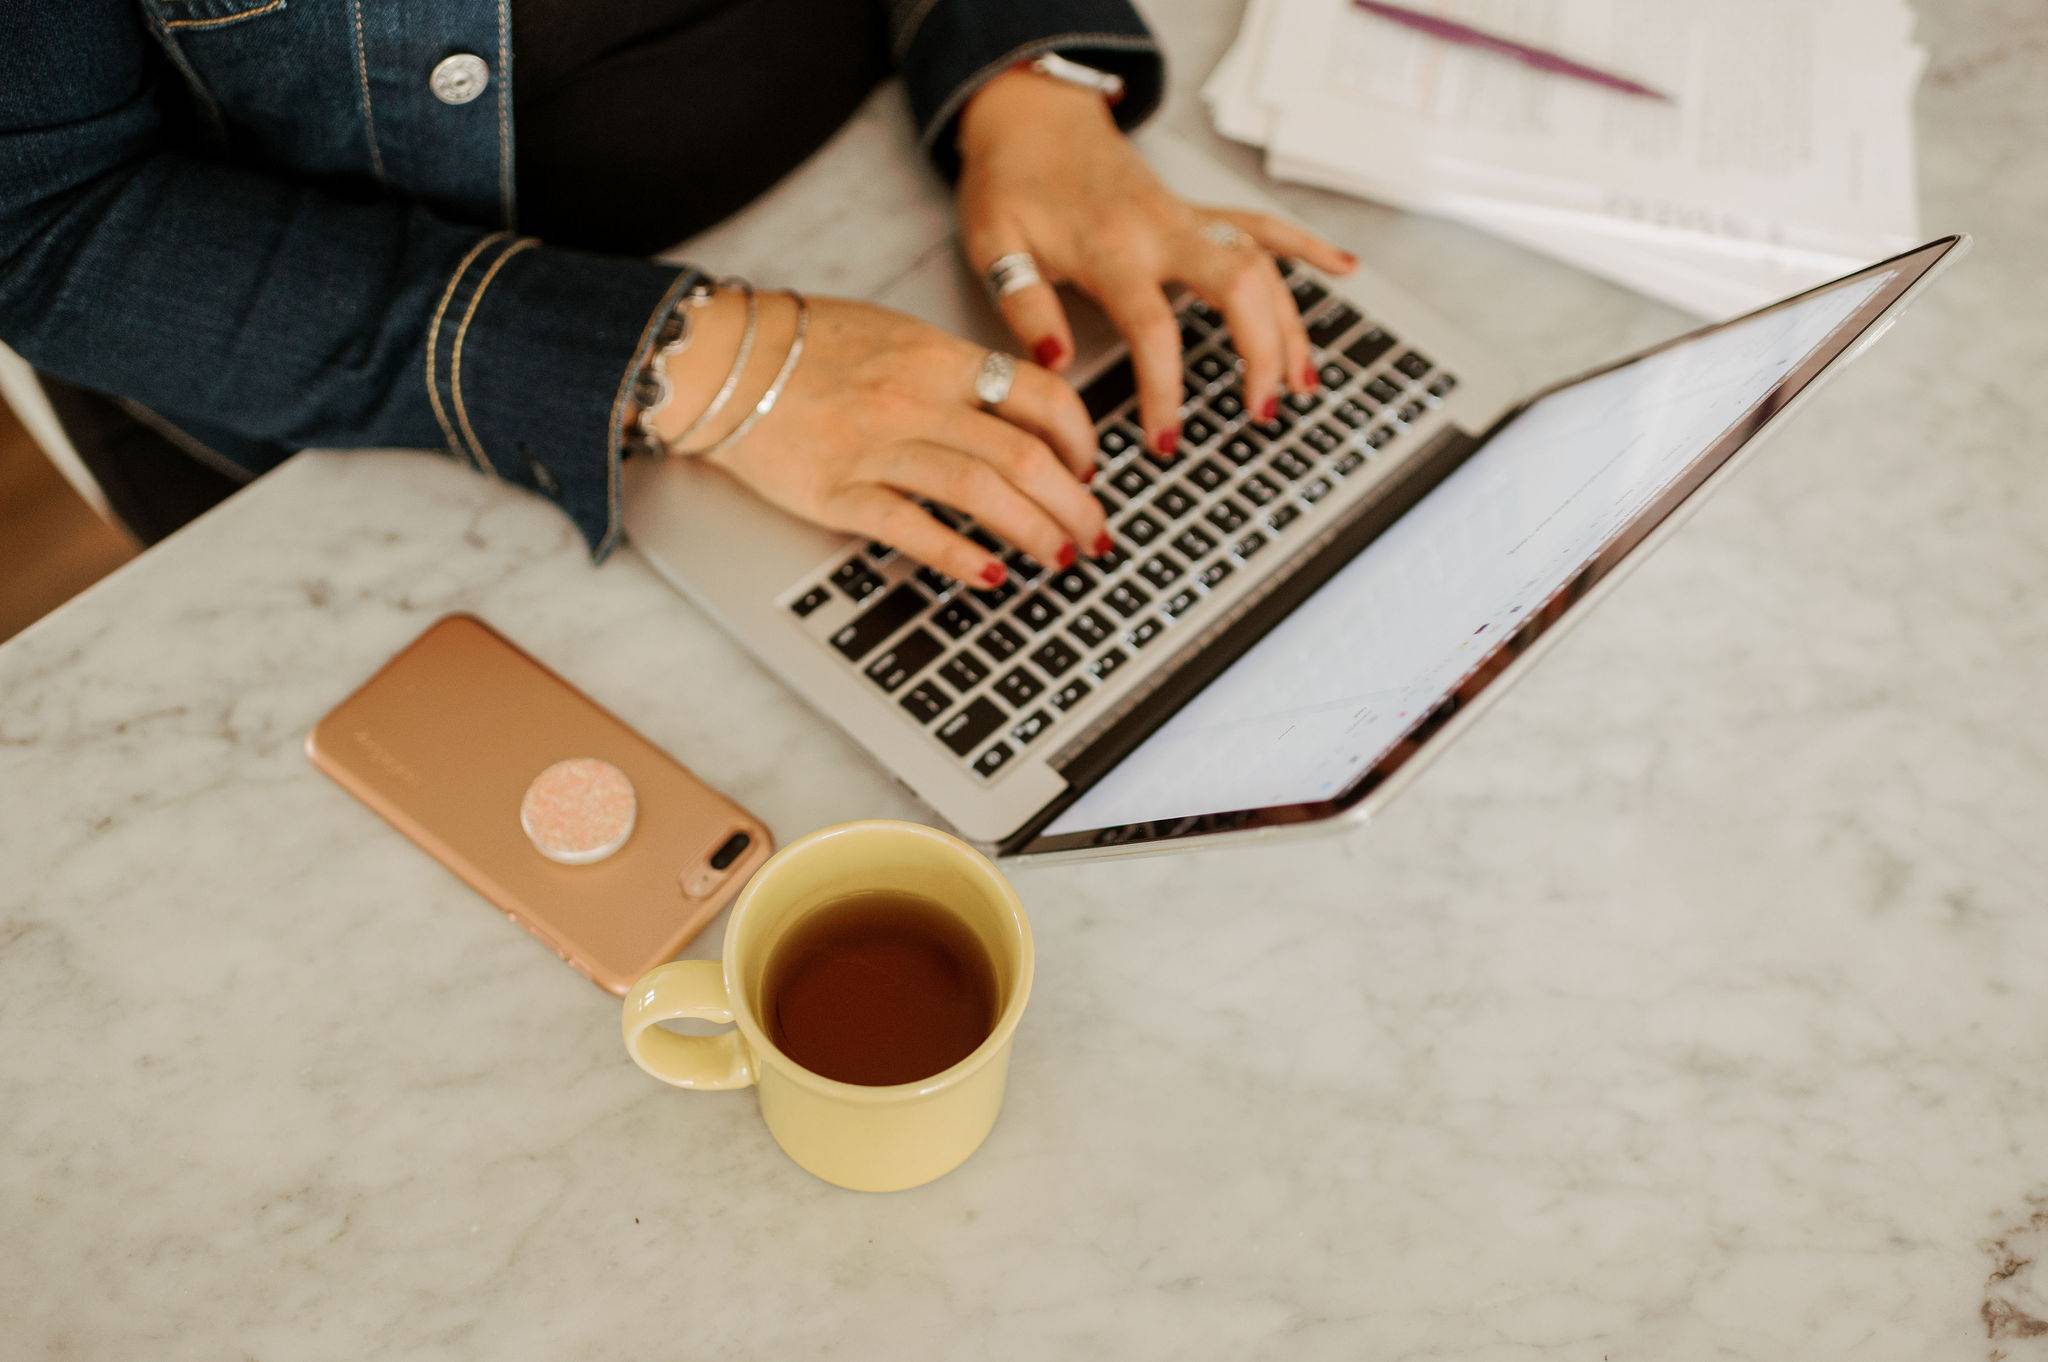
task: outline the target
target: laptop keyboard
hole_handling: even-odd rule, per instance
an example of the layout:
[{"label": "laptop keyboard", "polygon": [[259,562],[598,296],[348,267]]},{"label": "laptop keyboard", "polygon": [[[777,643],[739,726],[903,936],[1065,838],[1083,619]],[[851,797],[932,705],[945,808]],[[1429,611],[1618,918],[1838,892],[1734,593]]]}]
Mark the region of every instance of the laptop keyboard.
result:
[{"label": "laptop keyboard", "polygon": [[1010,572],[1002,587],[978,590],[921,567],[911,571],[891,548],[875,542],[825,566],[785,598],[792,613],[806,619],[837,597],[854,602],[859,612],[824,638],[839,657],[897,703],[909,720],[982,778],[993,779],[1056,725],[1087,712],[1101,684],[1171,632],[1202,617],[1208,594],[1272,545],[1311,534],[1334,487],[1399,446],[1407,429],[1440,404],[1458,380],[1287,261],[1280,266],[1306,323],[1322,385],[1315,393],[1283,396],[1275,420],[1257,423],[1244,411],[1237,361],[1221,316],[1198,299],[1178,309],[1185,362],[1180,454],[1164,463],[1145,450],[1135,414],[1135,377],[1126,357],[1081,390],[1098,434],[1101,470],[1092,489],[1107,515],[1114,546],[1109,556],[1051,571],[946,506],[926,504],[933,515],[1001,557]]}]

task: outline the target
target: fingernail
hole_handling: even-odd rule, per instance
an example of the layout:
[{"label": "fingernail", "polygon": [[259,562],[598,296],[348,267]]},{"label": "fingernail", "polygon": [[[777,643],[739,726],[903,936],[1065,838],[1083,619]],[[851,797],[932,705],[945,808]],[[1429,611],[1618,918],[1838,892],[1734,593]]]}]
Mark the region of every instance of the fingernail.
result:
[{"label": "fingernail", "polygon": [[1036,362],[1043,367],[1054,367],[1064,356],[1066,350],[1058,338],[1053,336],[1045,336],[1038,340],[1033,347],[1033,355]]},{"label": "fingernail", "polygon": [[1313,391],[1320,386],[1319,377],[1313,365],[1304,365],[1301,375],[1300,383],[1304,390]]},{"label": "fingernail", "polygon": [[1076,546],[1071,542],[1066,542],[1060,549],[1056,558],[1056,567],[1063,569],[1070,567],[1075,563],[1077,555]]},{"label": "fingernail", "polygon": [[1351,252],[1343,251],[1340,256],[1344,269],[1348,271],[1355,268],[1359,262],[1358,257]]},{"label": "fingernail", "polygon": [[1106,531],[1098,534],[1092,546],[1091,557],[1101,558],[1110,554],[1113,548],[1113,543]]},{"label": "fingernail", "polygon": [[1262,422],[1272,422],[1277,418],[1278,404],[1278,395],[1269,395],[1264,401],[1260,409],[1260,418]]},{"label": "fingernail", "polygon": [[1097,466],[1091,465],[1080,478],[1085,485],[1092,484],[1099,470]]},{"label": "fingernail", "polygon": [[1169,457],[1173,455],[1177,447],[1181,432],[1177,425],[1163,429],[1155,435],[1153,442],[1155,452],[1162,457]]},{"label": "fingernail", "polygon": [[979,579],[986,587],[992,589],[1002,586],[1007,574],[1005,566],[999,562],[991,561],[980,570]]}]

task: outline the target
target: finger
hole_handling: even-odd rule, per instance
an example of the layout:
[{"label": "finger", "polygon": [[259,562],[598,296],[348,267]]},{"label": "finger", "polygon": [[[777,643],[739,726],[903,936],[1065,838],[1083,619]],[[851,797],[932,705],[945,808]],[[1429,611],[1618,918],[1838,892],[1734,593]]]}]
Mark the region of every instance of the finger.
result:
[{"label": "finger", "polygon": [[1072,386],[1043,369],[1032,366],[1020,366],[1010,396],[995,409],[998,415],[1043,439],[1072,473],[1084,483],[1093,478],[1097,467],[1097,450],[1095,433],[1086,406]]},{"label": "finger", "polygon": [[892,445],[871,461],[863,471],[888,485],[944,504],[965,513],[998,538],[1047,565],[1063,567],[1072,564],[1076,552],[1068,534],[1057,521],[992,466],[966,449],[922,440],[909,440]]},{"label": "finger", "polygon": [[1278,390],[1286,357],[1273,293],[1278,274],[1269,257],[1246,246],[1223,247],[1193,235],[1181,252],[1183,280],[1225,315],[1234,348],[1243,361],[1242,385],[1246,407],[1262,420],[1271,420],[1277,410]]},{"label": "finger", "polygon": [[1172,455],[1180,436],[1180,405],[1183,390],[1179,333],[1175,317],[1156,280],[1131,273],[1127,268],[1116,276],[1083,281],[1128,344],[1136,377],[1140,404],[1140,418],[1148,447],[1164,457]]},{"label": "finger", "polygon": [[[1070,542],[1063,547],[1086,546],[1092,556],[1107,551],[1102,542],[1107,528],[1101,505],[1065,468],[1044,441],[999,416],[959,407],[932,430],[933,439],[976,455],[1060,524]],[[1054,546],[1055,558],[1044,558],[1034,546],[1018,543],[1042,563],[1062,567],[1069,564],[1058,560],[1060,546]]]},{"label": "finger", "polygon": [[[1041,281],[996,299],[997,306],[1007,326],[1037,363],[1055,371],[1069,366],[1075,351],[1071,329],[1052,283]],[[965,231],[963,243],[969,262],[978,276],[986,280],[987,269],[998,259],[1011,253],[1030,253],[1023,235],[1003,225]]]},{"label": "finger", "polygon": [[1283,369],[1292,388],[1299,393],[1313,392],[1321,385],[1312,356],[1312,351],[1301,314],[1290,291],[1277,269],[1270,270],[1271,305],[1279,327],[1283,350]]},{"label": "finger", "polygon": [[870,483],[858,483],[841,488],[828,507],[837,527],[888,544],[912,559],[954,579],[987,588],[999,587],[1008,575],[1005,565],[982,547],[945,525],[897,490]]},{"label": "finger", "polygon": [[1275,254],[1296,257],[1330,274],[1349,274],[1359,265],[1357,257],[1298,225],[1266,214],[1239,210],[1217,210],[1215,215],[1247,232],[1265,249]]}]

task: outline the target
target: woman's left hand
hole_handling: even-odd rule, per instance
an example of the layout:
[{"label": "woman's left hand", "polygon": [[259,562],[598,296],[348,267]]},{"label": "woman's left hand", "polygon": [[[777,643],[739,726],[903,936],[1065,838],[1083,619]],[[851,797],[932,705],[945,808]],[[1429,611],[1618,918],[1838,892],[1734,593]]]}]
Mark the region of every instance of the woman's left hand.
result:
[{"label": "woman's left hand", "polygon": [[[1243,363],[1243,401],[1252,413],[1271,420],[1282,388],[1308,392],[1318,383],[1303,324],[1271,256],[1294,255],[1331,274],[1349,273],[1357,259],[1298,226],[1258,213],[1201,207],[1178,198],[1159,182],[1115,123],[1099,94],[1020,69],[997,76],[971,98],[960,117],[959,142],[963,163],[957,198],[968,262],[979,274],[1002,255],[1030,253],[1046,283],[1018,290],[999,301],[1005,320],[1034,358],[1048,368],[1063,369],[1075,354],[1072,333],[1052,284],[1070,281],[1092,296],[1120,331],[1131,349],[1146,443],[1162,456],[1178,443],[1182,381],[1179,329],[1164,288],[1183,283],[1222,313]],[[1220,244],[1230,233],[1202,229],[1220,221],[1244,234],[1239,244]]]}]

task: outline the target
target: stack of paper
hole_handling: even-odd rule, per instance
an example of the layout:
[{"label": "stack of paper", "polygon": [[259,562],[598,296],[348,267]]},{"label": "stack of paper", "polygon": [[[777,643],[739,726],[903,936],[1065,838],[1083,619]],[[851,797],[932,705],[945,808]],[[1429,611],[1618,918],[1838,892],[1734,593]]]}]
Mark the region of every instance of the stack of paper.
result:
[{"label": "stack of paper", "polygon": [[1666,91],[1669,103],[1624,94],[1415,31],[1341,0],[1251,0],[1238,38],[1203,90],[1219,131],[1264,148],[1271,174],[1468,222],[1702,315],[1723,315],[1769,301],[1917,243],[1910,102],[1926,53],[1912,42],[1905,0],[1409,0],[1412,7]]}]

